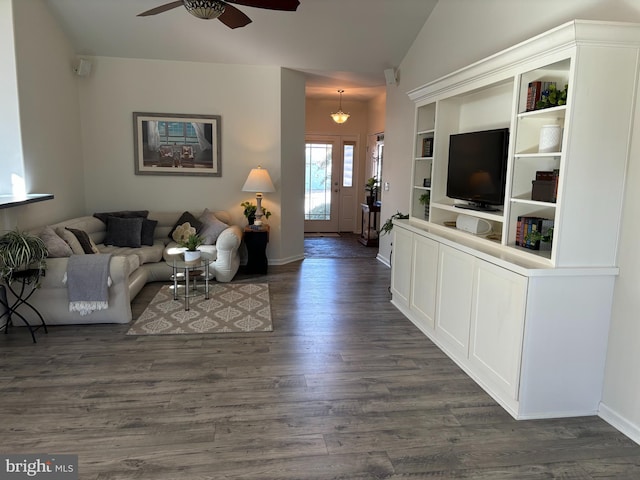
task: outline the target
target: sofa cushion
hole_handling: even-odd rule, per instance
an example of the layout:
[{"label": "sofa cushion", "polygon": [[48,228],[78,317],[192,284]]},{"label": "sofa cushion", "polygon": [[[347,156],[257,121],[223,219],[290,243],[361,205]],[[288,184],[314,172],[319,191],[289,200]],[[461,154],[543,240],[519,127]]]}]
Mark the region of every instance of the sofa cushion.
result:
[{"label": "sofa cushion", "polygon": [[71,247],[59,236],[56,233],[50,226],[45,226],[38,236],[42,239],[48,251],[48,258],[57,258],[70,257],[73,253]]},{"label": "sofa cushion", "polygon": [[63,227],[57,227],[55,231],[57,235],[61,237],[70,247],[73,253],[77,255],[81,255],[85,253],[80,243],[74,234],[65,228]]},{"label": "sofa cushion", "polygon": [[98,246],[101,253],[110,253],[115,256],[128,256],[132,255],[137,257],[140,265],[162,261],[163,257],[164,243],[156,239],[152,246],[143,245],[143,246],[137,248],[100,245]]},{"label": "sofa cushion", "polygon": [[123,211],[107,212],[95,213],[92,215],[107,224],[107,218],[111,216],[122,218],[135,218],[139,217],[143,218],[147,218],[149,211],[147,210],[142,210],[138,211]]},{"label": "sofa cushion", "polygon": [[202,222],[197,219],[194,215],[187,211],[185,211],[180,217],[173,227],[169,233],[169,238],[173,240],[173,234],[176,229],[177,228],[185,223],[190,223],[190,225],[196,229],[196,233],[199,232],[202,226]]},{"label": "sofa cushion", "polygon": [[229,225],[219,220],[215,214],[208,209],[206,209],[199,218],[203,225],[199,233],[203,240],[203,244],[208,245],[214,245],[218,237]]},{"label": "sofa cushion", "polygon": [[99,253],[97,247],[93,242],[90,237],[85,231],[68,227],[65,227],[65,229],[71,232],[76,238],[79,242],[85,254],[94,254]]},{"label": "sofa cushion", "polygon": [[141,246],[141,237],[143,218],[141,217],[126,218],[122,217],[110,216],[107,219],[107,232],[104,241],[104,245],[111,245],[121,247],[131,247],[135,248]]}]

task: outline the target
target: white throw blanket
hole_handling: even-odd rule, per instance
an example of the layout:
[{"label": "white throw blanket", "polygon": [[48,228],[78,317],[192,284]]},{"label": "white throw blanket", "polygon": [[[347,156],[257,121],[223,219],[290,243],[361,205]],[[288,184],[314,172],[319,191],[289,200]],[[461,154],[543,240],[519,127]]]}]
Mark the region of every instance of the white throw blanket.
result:
[{"label": "white throw blanket", "polygon": [[69,311],[75,311],[84,316],[96,310],[108,309],[109,269],[111,254],[87,254],[85,255],[73,255],[69,257],[65,279],[68,287],[69,302]]}]

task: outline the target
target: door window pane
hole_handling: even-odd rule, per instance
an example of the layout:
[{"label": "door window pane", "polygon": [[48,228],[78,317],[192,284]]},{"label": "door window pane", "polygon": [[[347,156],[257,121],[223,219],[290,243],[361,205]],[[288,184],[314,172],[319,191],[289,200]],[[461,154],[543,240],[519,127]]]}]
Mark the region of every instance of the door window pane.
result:
[{"label": "door window pane", "polygon": [[305,220],[331,220],[331,194],[332,144],[328,143],[307,143],[305,151]]},{"label": "door window pane", "polygon": [[343,174],[342,187],[352,187],[353,185],[354,148],[354,144],[345,144],[343,147]]}]

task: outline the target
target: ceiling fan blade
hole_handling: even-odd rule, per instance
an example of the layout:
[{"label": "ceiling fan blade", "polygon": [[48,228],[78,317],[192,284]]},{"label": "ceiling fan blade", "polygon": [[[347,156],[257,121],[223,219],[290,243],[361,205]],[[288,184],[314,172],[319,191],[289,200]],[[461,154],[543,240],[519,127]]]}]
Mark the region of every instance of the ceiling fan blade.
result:
[{"label": "ceiling fan blade", "polygon": [[136,15],[141,17],[145,16],[149,16],[158,14],[176,8],[180,6],[184,6],[183,0],[178,0],[169,3],[149,10]]},{"label": "ceiling fan blade", "polygon": [[253,7],[266,9],[288,11],[295,11],[300,3],[298,0],[227,0],[228,2],[240,5]]},{"label": "ceiling fan blade", "polygon": [[227,26],[232,29],[243,27],[247,25],[253,21],[240,10],[226,2],[222,2],[226,4],[225,5],[225,12],[217,18]]}]

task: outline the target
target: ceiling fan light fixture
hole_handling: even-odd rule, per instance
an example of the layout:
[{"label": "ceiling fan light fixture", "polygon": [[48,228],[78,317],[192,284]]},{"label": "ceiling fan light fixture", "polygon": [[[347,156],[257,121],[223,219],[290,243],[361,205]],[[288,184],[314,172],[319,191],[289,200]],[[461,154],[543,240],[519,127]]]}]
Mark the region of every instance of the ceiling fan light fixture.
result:
[{"label": "ceiling fan light fixture", "polygon": [[340,93],[340,98],[339,109],[337,112],[333,113],[330,115],[335,123],[340,124],[342,124],[346,122],[350,116],[350,114],[342,111],[341,101],[342,99],[342,95],[344,92],[344,90],[338,90],[339,95]]},{"label": "ceiling fan light fixture", "polygon": [[194,16],[201,19],[214,19],[219,17],[225,12],[225,5],[217,0],[184,0],[184,5],[187,11]]}]

